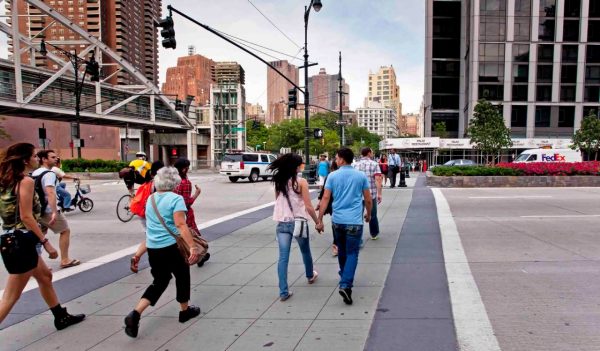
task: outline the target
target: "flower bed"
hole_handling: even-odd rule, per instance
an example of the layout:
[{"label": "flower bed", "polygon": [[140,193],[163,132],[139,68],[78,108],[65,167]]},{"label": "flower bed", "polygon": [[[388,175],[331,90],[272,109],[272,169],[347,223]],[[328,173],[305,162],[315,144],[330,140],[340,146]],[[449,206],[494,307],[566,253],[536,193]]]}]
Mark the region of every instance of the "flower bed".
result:
[{"label": "flower bed", "polygon": [[495,166],[499,168],[510,169],[517,171],[522,175],[527,176],[541,176],[545,175],[560,176],[592,175],[596,176],[600,175],[600,162],[596,161],[588,161],[586,162],[572,162],[568,163],[558,162],[541,162],[519,163],[500,163]]},{"label": "flower bed", "polygon": [[128,163],[123,161],[107,160],[98,159],[94,160],[80,159],[67,159],[62,161],[62,167],[63,171],[68,172],[117,172],[128,165]]}]

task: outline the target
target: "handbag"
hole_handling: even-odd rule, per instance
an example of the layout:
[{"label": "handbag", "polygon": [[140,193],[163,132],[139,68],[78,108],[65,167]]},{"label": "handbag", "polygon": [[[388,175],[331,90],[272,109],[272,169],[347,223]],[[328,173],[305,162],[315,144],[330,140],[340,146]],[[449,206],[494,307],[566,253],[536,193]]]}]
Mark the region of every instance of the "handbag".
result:
[{"label": "handbag", "polygon": [[[21,229],[14,229],[5,231],[0,237],[0,251],[5,267],[10,274],[20,274],[25,273],[37,267],[38,261],[38,252],[36,247],[39,242],[39,238],[33,232],[20,230]],[[19,187],[20,183],[17,183],[16,188],[15,221],[15,227],[18,222],[19,204]]]},{"label": "handbag", "polygon": [[[292,235],[295,237],[304,237],[302,236],[308,237],[309,233],[308,228],[308,220],[305,218],[300,216],[296,216],[294,215],[294,229]],[[283,195],[285,196],[292,214],[294,214],[294,212],[291,202],[287,194]]]},{"label": "handbag", "polygon": [[208,251],[208,242],[197,233],[190,229],[190,234],[192,235],[193,241],[198,253],[198,259],[193,262],[189,262],[189,258],[191,249],[185,240],[179,235],[175,235],[171,230],[166,224],[163,217],[160,214],[157,207],[155,197],[153,194],[151,198],[153,208],[160,222],[170,235],[174,237],[176,241],[177,247],[185,261],[189,263],[189,265],[193,265],[197,263],[202,260]]}]

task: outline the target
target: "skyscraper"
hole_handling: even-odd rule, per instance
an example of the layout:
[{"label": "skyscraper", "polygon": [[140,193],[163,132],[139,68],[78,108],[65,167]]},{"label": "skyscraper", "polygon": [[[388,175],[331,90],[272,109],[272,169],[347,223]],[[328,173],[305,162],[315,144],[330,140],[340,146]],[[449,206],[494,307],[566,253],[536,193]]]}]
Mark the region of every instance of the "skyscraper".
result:
[{"label": "skyscraper", "polygon": [[365,103],[366,108],[370,102],[381,102],[384,107],[395,109],[397,121],[397,125],[401,126],[400,119],[402,116],[402,106],[400,100],[400,89],[397,83],[395,71],[392,65],[388,66],[383,66],[375,73],[369,72],[369,85],[368,96]]},{"label": "skyscraper", "polygon": [[[310,104],[314,106],[310,109],[319,112],[324,112],[328,110],[339,111],[339,82],[338,80],[339,74],[335,74],[331,75],[327,74],[325,68],[321,68],[318,75],[316,75],[309,77],[308,86]],[[349,110],[349,85],[342,78],[342,84],[344,93],[342,101],[342,110]],[[326,109],[319,108],[321,107]]]},{"label": "skyscraper", "polygon": [[[144,74],[146,78],[157,84],[158,80],[158,54],[157,29],[154,23],[160,19],[161,13],[161,0],[50,0],[44,2],[59,13],[72,20],[74,24],[82,28],[99,39]],[[19,31],[24,35],[30,37],[43,37],[46,41],[62,48],[67,51],[80,51],[87,46],[76,33],[46,16],[38,9],[30,5],[24,0],[14,0],[21,14],[30,15],[19,18]],[[108,56],[103,55],[102,77],[110,77],[107,82],[113,84],[133,84],[135,80],[127,72],[119,71]],[[58,69],[56,62],[43,58],[37,51],[35,59],[36,66],[45,66],[51,69]],[[31,62],[29,51],[22,55],[22,62]],[[7,2],[6,9],[9,14],[11,4]],[[57,51],[48,45],[47,50]]]},{"label": "skyscraper", "polygon": [[580,125],[582,118],[591,111],[600,109],[600,2],[596,0],[481,0],[477,2],[469,0],[444,1],[427,0],[426,11],[425,124],[425,136],[431,136],[434,123],[445,122],[450,137],[464,137],[475,106],[480,98],[502,106],[501,111],[513,137],[540,138],[569,138]]},{"label": "skyscraper", "polygon": [[194,99],[199,106],[210,105],[210,87],[213,82],[214,67],[215,61],[198,54],[178,58],[177,66],[168,68],[166,75],[166,80],[162,87],[163,94],[168,94],[177,95],[177,98],[183,101],[189,96],[194,96]]},{"label": "skyscraper", "polygon": [[[271,124],[278,123],[287,117],[287,111],[288,91],[293,88],[292,84],[287,81],[271,68],[267,68],[267,105],[266,124]],[[298,67],[290,63],[286,60],[281,60],[272,62],[270,63],[278,70],[297,85],[299,85],[299,72]]]}]

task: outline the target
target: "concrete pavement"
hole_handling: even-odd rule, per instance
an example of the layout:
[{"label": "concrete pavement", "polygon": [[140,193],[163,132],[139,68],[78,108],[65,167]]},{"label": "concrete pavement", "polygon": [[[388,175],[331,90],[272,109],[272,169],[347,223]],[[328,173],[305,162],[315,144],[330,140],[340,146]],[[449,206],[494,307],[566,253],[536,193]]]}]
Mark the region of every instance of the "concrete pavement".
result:
[{"label": "concrete pavement", "polygon": [[173,285],[142,318],[139,338],[130,340],[123,332],[123,317],[133,307],[151,280],[148,268],[137,274],[129,274],[127,256],[55,282],[59,294],[70,311],[88,313],[88,321],[58,333],[53,327],[52,318],[34,289],[26,293],[7,321],[0,325],[0,350],[142,350],[178,350],[191,349],[214,350],[458,350],[494,351],[541,350],[600,350],[600,305],[598,301],[600,240],[596,230],[600,224],[600,188],[458,189],[428,189],[414,176],[408,180],[409,189],[386,189],[379,214],[383,237],[377,241],[368,240],[360,255],[353,306],[345,306],[337,292],[337,262],[330,254],[331,230],[329,225],[324,236],[311,236],[312,253],[320,276],[314,285],[307,285],[299,251],[294,243],[290,259],[289,282],[295,296],[283,303],[278,300],[276,264],[278,254],[269,206],[213,223],[202,231],[210,239],[212,258],[203,268],[192,267],[192,302],[202,307],[202,317],[179,325]]},{"label": "concrete pavement", "polygon": [[[354,291],[354,305],[346,306],[337,292],[337,260],[329,254],[332,237],[329,224],[324,235],[312,235],[311,246],[316,268],[320,275],[315,285],[309,285],[303,275],[303,267],[297,245],[292,246],[288,279],[295,296],[283,303],[278,300],[276,265],[278,253],[274,232],[275,225],[271,219],[269,209],[247,214],[232,221],[245,224],[242,228],[230,227],[225,222],[203,231],[211,240],[211,260],[202,268],[192,267],[192,302],[201,306],[202,316],[183,325],[177,322],[178,311],[173,282],[154,308],[150,308],[141,321],[140,335],[134,340],[123,333],[123,317],[130,311],[152,279],[148,268],[137,274],[128,274],[126,258],[117,261],[100,272],[96,272],[93,280],[105,279],[106,274],[119,279],[107,284],[88,281],[87,271],[55,283],[63,301],[71,300],[65,304],[70,311],[88,313],[88,318],[84,323],[60,332],[55,331],[49,311],[28,310],[28,305],[43,309],[43,304],[36,291],[32,290],[23,297],[10,319],[14,322],[25,316],[25,320],[0,330],[3,350],[46,350],[50,349],[73,350],[113,350],[117,349],[140,350],[180,350],[185,349],[222,350],[256,350],[268,347],[275,350],[320,350],[325,349],[360,350],[364,347],[400,234],[400,229],[411,200],[412,189],[385,190],[379,213],[382,230],[381,239],[376,241],[368,240],[361,252]],[[88,293],[83,293],[84,284],[93,286]]]}]

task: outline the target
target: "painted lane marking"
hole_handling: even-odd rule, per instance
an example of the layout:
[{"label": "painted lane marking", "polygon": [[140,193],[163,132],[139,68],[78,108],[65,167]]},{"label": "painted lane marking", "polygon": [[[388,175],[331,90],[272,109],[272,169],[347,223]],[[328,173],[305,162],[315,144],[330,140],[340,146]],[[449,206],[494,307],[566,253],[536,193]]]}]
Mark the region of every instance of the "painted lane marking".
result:
[{"label": "painted lane marking", "polygon": [[434,188],[432,190],[435,199],[442,241],[442,245],[455,327],[460,351],[501,351],[500,347],[494,334],[493,329],[465,254],[457,228],[447,201],[440,189]]},{"label": "painted lane marking", "polygon": [[569,218],[587,218],[600,217],[600,215],[527,215],[525,216],[520,216],[520,218]]},{"label": "painted lane marking", "polygon": [[472,199],[530,199],[547,198],[551,198],[554,196],[543,196],[539,195],[541,196],[472,196],[467,198]]},{"label": "painted lane marking", "polygon": [[[53,271],[53,284],[61,280],[80,273],[119,259],[125,256],[133,255],[136,251],[139,244],[137,244],[130,247],[81,263],[80,265],[63,270]],[[275,201],[261,205],[218,218],[204,223],[198,226],[200,230],[213,226],[258,210],[273,206]],[[37,280],[31,278],[23,291],[26,292],[38,288]],[[3,295],[4,289],[0,291],[0,295]]]}]

